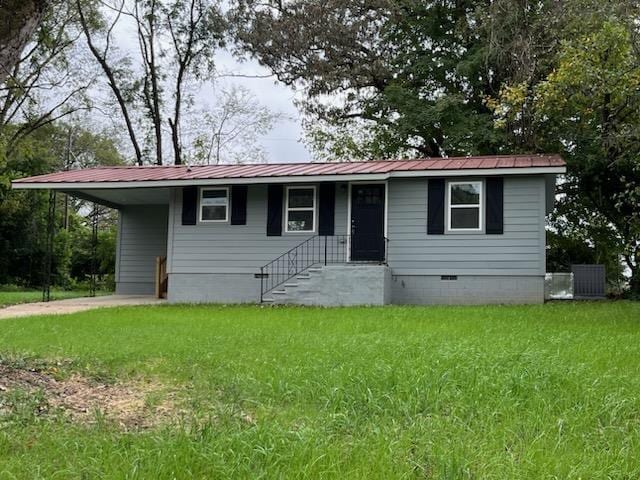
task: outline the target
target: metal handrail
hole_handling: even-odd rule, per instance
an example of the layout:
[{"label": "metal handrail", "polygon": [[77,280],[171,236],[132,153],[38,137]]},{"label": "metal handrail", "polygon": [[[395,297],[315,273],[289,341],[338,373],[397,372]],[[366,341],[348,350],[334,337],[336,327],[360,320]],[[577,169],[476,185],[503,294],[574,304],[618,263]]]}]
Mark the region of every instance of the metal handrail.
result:
[{"label": "metal handrail", "polygon": [[[260,268],[261,290],[260,298],[261,304],[264,300],[264,295],[315,265],[322,265],[346,263],[349,259],[351,240],[351,235],[334,235],[330,236],[316,235],[307,239]],[[385,236],[380,239],[384,242],[382,263],[386,262],[388,240]]]}]

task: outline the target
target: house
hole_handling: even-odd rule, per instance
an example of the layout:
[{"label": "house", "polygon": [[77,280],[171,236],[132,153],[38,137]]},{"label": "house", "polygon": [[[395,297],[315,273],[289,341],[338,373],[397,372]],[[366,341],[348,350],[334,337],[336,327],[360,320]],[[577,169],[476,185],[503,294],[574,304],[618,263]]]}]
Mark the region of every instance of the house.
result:
[{"label": "house", "polygon": [[[364,304],[436,304],[543,303],[544,294],[545,256],[545,216],[553,207],[556,175],[565,173],[565,162],[556,155],[523,155],[363,162],[195,166],[104,167],[56,173],[13,181],[15,189],[54,189],[119,210],[116,277],[117,294],[153,294],[162,282],[169,302],[265,302],[333,305]],[[166,276],[157,273],[157,265],[166,260]]]}]

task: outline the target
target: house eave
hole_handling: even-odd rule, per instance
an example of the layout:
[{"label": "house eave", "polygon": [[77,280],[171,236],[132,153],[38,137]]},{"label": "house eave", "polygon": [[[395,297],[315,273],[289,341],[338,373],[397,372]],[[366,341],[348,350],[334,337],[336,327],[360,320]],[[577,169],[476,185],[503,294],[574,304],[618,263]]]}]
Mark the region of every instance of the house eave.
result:
[{"label": "house eave", "polygon": [[292,183],[312,183],[332,181],[348,182],[353,181],[381,181],[396,178],[445,177],[458,177],[520,175],[566,174],[566,167],[560,167],[536,167],[473,169],[443,170],[394,171],[380,174],[324,175],[270,176],[260,177],[223,178],[209,179],[154,180],[146,181],[86,182],[26,182],[16,181],[12,182],[12,188],[24,190],[37,189],[68,190],[113,189],[172,187],[222,185]]}]

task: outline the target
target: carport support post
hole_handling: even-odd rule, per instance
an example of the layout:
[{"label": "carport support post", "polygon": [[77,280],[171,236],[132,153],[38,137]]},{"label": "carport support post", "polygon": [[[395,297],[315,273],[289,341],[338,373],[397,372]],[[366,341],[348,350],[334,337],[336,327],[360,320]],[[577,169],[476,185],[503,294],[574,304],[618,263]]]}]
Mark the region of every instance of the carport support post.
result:
[{"label": "carport support post", "polygon": [[54,239],[55,231],[56,196],[56,190],[49,190],[49,198],[47,224],[47,235],[46,239],[43,274],[43,279],[42,302],[50,302],[50,293],[52,269]]},{"label": "carport support post", "polygon": [[99,213],[98,206],[94,203],[91,215],[91,221],[92,231],[91,246],[90,277],[90,297],[96,297],[97,277],[97,257],[98,235],[98,225]]},{"label": "carport support post", "polygon": [[262,304],[264,300],[264,267],[260,267],[260,276],[261,284],[260,299],[260,303]]}]

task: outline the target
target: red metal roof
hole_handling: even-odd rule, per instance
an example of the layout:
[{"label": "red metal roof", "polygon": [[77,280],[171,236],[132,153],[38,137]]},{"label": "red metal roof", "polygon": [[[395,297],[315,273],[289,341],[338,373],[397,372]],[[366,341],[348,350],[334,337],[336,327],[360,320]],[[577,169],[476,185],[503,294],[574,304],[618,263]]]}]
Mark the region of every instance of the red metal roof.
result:
[{"label": "red metal roof", "polygon": [[114,182],[138,182],[258,178],[339,175],[387,174],[393,172],[427,172],[460,170],[511,169],[539,167],[565,167],[565,162],[557,155],[501,155],[499,156],[482,156],[357,162],[327,163],[310,162],[300,163],[221,165],[167,166],[120,166],[100,167],[67,171],[25,178],[13,182],[17,184],[44,183],[91,183]]}]

